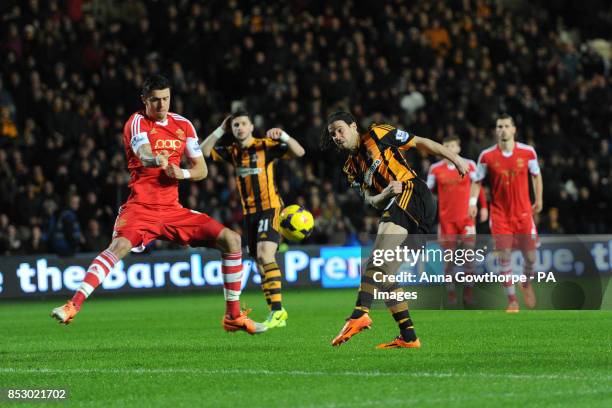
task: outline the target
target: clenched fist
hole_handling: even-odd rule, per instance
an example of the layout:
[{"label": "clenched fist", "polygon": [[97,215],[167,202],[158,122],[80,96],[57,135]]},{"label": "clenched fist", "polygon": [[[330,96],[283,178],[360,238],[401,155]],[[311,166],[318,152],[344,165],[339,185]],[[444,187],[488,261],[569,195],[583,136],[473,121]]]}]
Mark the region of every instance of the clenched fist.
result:
[{"label": "clenched fist", "polygon": [[156,157],[156,161],[159,163],[159,167],[160,167],[165,170],[168,166],[169,153],[168,152],[164,150],[159,153]]},{"label": "clenched fist", "polygon": [[278,128],[272,128],[267,131],[266,136],[271,139],[276,140],[280,139],[281,136],[283,132],[282,129]]},{"label": "clenched fist", "polygon": [[165,169],[165,173],[171,178],[175,179],[180,180],[184,178],[182,170],[180,167],[174,164],[169,164]]},{"label": "clenched fist", "polygon": [[403,186],[402,182],[394,180],[388,184],[388,185],[383,191],[383,192],[387,197],[394,196],[400,194],[403,190]]}]

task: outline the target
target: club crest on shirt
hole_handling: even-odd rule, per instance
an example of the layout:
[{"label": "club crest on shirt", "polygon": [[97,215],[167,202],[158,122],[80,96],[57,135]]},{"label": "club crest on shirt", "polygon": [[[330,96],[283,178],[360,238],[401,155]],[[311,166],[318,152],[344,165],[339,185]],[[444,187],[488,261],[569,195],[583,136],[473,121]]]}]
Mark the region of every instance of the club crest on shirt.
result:
[{"label": "club crest on shirt", "polygon": [[186,137],[184,133],[181,129],[178,129],[176,133],[176,137],[177,136],[179,140],[183,141],[187,138]]},{"label": "club crest on shirt", "polygon": [[518,158],[516,162],[518,168],[520,168],[524,167],[524,160],[522,158]]},{"label": "club crest on shirt", "polygon": [[125,218],[121,218],[116,221],[115,229],[116,228],[120,228],[126,225],[127,224],[127,220]]},{"label": "club crest on shirt", "polygon": [[409,133],[401,130],[397,130],[396,135],[396,139],[401,143],[405,143],[409,138]]}]

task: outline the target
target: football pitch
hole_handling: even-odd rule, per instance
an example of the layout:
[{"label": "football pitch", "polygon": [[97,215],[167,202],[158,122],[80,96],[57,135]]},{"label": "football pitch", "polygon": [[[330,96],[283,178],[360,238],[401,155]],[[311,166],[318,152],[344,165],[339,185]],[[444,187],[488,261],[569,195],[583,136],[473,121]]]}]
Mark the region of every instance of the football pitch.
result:
[{"label": "football pitch", "polygon": [[[398,330],[387,310],[372,310],[373,328],[360,334],[339,348],[329,346],[352,308],[356,290],[286,291],[283,301],[290,315],[287,327],[256,336],[223,332],[220,323],[224,307],[223,294],[192,294],[148,297],[111,297],[90,299],[71,326],[63,327],[51,320],[47,313],[62,300],[34,302],[3,302],[0,306],[0,388],[60,388],[69,390],[67,402],[37,402],[30,405],[119,406],[303,407],[466,406],[557,406],[612,407],[612,311],[524,311],[512,316],[500,311],[448,311],[414,310],[412,314],[422,349],[375,350],[376,344],[392,340]],[[251,315],[258,321],[265,317],[263,296],[252,289],[241,298],[255,309]],[[0,407],[9,404],[0,398]],[[13,405],[22,407],[29,404],[22,402]]]}]

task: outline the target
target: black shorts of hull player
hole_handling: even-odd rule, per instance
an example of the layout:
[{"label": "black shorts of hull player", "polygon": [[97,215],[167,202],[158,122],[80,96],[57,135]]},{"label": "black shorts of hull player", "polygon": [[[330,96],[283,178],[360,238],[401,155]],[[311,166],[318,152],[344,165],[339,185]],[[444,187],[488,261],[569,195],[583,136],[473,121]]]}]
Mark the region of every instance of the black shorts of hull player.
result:
[{"label": "black shorts of hull player", "polygon": [[[275,164],[277,160],[303,156],[304,150],[297,140],[291,137],[280,128],[274,128],[267,130],[265,139],[253,137],[254,126],[248,113],[244,111],[238,111],[225,118],[221,126],[205,139],[201,146],[204,156],[211,157],[217,161],[226,161],[233,165],[235,170],[235,178],[242,204],[244,219],[244,231],[250,254],[256,261],[262,282],[261,286],[270,312],[263,323],[268,329],[286,327],[288,314],[282,305],[281,282],[281,271],[275,258],[280,240],[280,213],[282,202],[274,181]],[[224,134],[232,132],[233,138],[232,143],[219,146],[215,146]]]},{"label": "black shorts of hull player", "polygon": [[[394,249],[405,244],[410,235],[429,233],[434,219],[435,208],[431,194],[423,181],[418,178],[401,153],[411,148],[430,154],[442,156],[454,163],[459,173],[464,176],[468,170],[467,164],[458,156],[435,141],[414,135],[389,124],[375,124],[370,126],[366,132],[360,133],[355,119],[351,113],[340,110],[329,115],[321,140],[321,147],[325,149],[335,145],[338,149],[349,153],[343,169],[351,186],[360,188],[366,203],[383,211],[372,253],[378,249]],[[386,262],[377,266],[371,256],[362,271],[360,286],[355,307],[340,332],[332,341],[332,346],[338,346],[346,342],[353,336],[371,327],[372,323],[369,313],[374,297],[374,290],[391,292],[402,291],[401,287],[380,282],[373,277],[378,271],[385,275],[394,274],[400,262]],[[415,332],[406,301],[388,300],[386,305],[398,325],[400,334],[390,342],[377,345],[378,349],[399,348],[419,348],[421,343]],[[402,296],[389,296],[398,300]]]}]

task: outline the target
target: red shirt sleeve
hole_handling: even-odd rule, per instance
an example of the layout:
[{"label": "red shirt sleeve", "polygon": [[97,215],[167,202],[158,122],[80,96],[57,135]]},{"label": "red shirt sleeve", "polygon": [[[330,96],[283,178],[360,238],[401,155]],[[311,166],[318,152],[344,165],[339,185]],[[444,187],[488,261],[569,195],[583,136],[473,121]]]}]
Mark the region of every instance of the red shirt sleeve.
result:
[{"label": "red shirt sleeve", "polygon": [[189,138],[196,138],[197,140],[197,133],[194,126],[193,125],[190,120],[186,120],[187,124],[187,126],[185,126],[186,137]]}]

